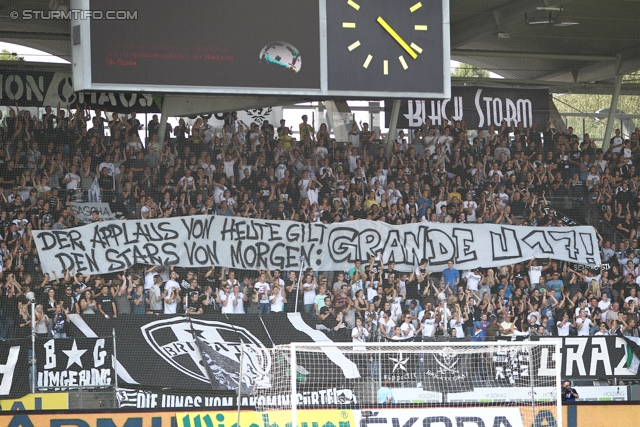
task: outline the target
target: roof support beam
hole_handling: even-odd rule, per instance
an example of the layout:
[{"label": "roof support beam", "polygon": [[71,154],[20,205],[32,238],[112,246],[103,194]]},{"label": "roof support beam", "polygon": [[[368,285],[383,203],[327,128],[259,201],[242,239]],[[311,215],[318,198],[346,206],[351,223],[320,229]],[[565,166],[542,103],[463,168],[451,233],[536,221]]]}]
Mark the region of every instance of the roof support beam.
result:
[{"label": "roof support beam", "polygon": [[552,54],[528,52],[491,51],[483,50],[471,50],[457,49],[451,51],[451,57],[495,57],[518,58],[529,58],[538,59],[561,60],[586,61],[615,61],[618,57],[614,55],[583,55],[561,54]]},{"label": "roof support beam", "polygon": [[608,62],[605,61],[589,65],[583,68],[578,69],[575,74],[568,72],[550,77],[549,80],[557,82],[566,82],[585,83],[615,78],[618,73],[623,74],[627,74],[640,69],[640,58],[628,59],[623,55],[623,59],[619,65],[615,59]]},{"label": "roof support beam", "polygon": [[[471,77],[458,78],[456,77],[452,79],[452,86],[473,86],[475,85],[487,87],[518,88],[548,88],[551,93],[572,93],[595,94],[611,94],[614,90],[614,84],[604,83],[581,83],[538,80],[498,79]],[[640,95],[640,84],[635,84],[625,83],[621,88],[621,94],[630,95]]]},{"label": "roof support beam", "polygon": [[47,40],[70,41],[70,33],[48,32],[36,32],[14,31],[0,31],[0,40],[11,40],[13,41],[17,40],[21,42],[28,39],[37,40]]},{"label": "roof support beam", "polygon": [[622,84],[623,74],[619,72],[621,61],[619,57],[616,63],[618,70],[615,81],[614,89],[609,110],[609,114],[606,125],[605,133],[604,133],[602,149],[605,153],[609,149],[611,133],[613,126],[617,110],[617,106]]},{"label": "roof support beam", "polygon": [[515,22],[524,22],[524,12],[536,9],[538,7],[558,7],[570,2],[571,0],[530,0],[526,1],[514,1],[494,9],[451,24],[450,30],[451,36],[451,49],[457,49],[474,40],[479,37],[495,33],[498,26],[502,26],[509,25]]}]

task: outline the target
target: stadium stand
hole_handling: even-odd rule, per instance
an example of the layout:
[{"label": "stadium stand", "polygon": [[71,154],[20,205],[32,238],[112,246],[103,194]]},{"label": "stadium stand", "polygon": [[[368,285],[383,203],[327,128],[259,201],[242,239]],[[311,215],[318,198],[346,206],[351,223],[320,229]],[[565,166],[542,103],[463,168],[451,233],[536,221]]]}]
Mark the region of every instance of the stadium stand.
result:
[{"label": "stadium stand", "polygon": [[[0,218],[3,292],[0,338],[11,339],[30,334],[27,292],[32,289],[42,310],[36,314],[41,334],[65,335],[65,313],[108,317],[121,315],[292,312],[297,305],[310,325],[331,331],[350,331],[335,339],[351,340],[351,332],[360,318],[370,340],[393,339],[394,327],[404,324],[399,333],[431,337],[442,335],[492,340],[502,336],[639,335],[637,314],[638,258],[638,189],[640,178],[635,166],[640,159],[639,128],[626,140],[616,133],[607,152],[601,152],[587,134],[581,137],[549,120],[545,129],[502,126],[498,129],[469,130],[463,121],[415,129],[413,138],[397,137],[390,156],[385,156],[384,139],[364,125],[353,129],[359,148],[332,139],[323,124],[318,131],[301,119],[301,140],[292,137],[290,127],[240,123],[234,114],[225,115],[225,126],[217,132],[201,119],[190,127],[182,120],[162,146],[157,145],[158,120],[143,124],[136,118],[76,107],[47,108],[42,117],[33,117],[15,105],[1,121]],[[296,294],[297,272],[273,271],[227,271],[223,268],[189,269],[147,266],[91,278],[69,270],[57,277],[43,276],[31,230],[67,229],[79,225],[69,201],[86,201],[91,193],[128,219],[147,219],[193,215],[214,215],[324,223],[363,219],[399,224],[420,222],[498,224],[565,228],[585,222],[597,227],[603,265],[596,270],[546,258],[498,268],[458,271],[453,263],[442,273],[431,273],[427,262],[409,274],[402,274],[374,258],[347,271],[306,271],[300,292]],[[143,146],[137,132],[146,127],[148,139]],[[91,221],[101,221],[97,211]]]}]

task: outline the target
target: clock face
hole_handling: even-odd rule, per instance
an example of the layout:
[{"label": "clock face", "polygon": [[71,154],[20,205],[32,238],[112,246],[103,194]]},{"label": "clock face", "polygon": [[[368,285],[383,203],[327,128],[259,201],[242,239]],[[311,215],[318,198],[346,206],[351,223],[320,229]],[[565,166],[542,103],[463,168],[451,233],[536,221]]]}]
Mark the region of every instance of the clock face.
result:
[{"label": "clock face", "polygon": [[329,90],[416,93],[439,93],[444,91],[443,42],[443,11],[442,0],[327,0],[327,29]]}]

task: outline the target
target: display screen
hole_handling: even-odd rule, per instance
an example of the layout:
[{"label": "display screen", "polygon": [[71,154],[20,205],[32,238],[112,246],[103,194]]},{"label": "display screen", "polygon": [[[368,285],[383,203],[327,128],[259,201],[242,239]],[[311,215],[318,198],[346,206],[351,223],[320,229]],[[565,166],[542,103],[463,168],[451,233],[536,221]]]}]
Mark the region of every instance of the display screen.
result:
[{"label": "display screen", "polygon": [[147,86],[177,86],[256,88],[320,89],[320,33],[319,0],[227,0],[183,0],[179,1],[147,0],[133,2],[126,0],[112,0],[108,1],[90,0],[91,11],[124,10],[136,12],[137,19],[109,20],[92,19],[90,23],[91,65],[91,80],[93,84],[121,84]]},{"label": "display screen", "polygon": [[73,87],[77,91],[99,91],[256,96],[269,95],[321,100],[325,99],[448,98],[450,94],[448,0],[138,0],[71,0],[73,7],[90,11],[90,19],[72,16]]}]

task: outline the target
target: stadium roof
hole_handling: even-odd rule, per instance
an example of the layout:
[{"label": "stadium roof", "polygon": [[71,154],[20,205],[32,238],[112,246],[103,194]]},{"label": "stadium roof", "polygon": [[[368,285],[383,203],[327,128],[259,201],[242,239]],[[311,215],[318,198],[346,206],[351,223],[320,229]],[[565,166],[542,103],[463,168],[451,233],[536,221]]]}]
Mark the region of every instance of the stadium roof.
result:
[{"label": "stadium roof", "polygon": [[[618,73],[629,73],[640,69],[640,36],[638,22],[640,14],[640,0],[450,0],[451,41],[452,59],[475,65],[494,72],[506,78],[539,84],[542,81],[572,83],[607,82]],[[0,3],[0,40],[30,47],[70,60],[70,37],[69,22],[62,20],[35,20],[11,19],[11,12],[25,9],[46,10],[65,2],[65,0],[7,0]],[[565,25],[576,21],[580,25]]]},{"label": "stadium roof", "polygon": [[[640,69],[640,34],[638,30],[638,17],[640,13],[640,0],[451,0],[451,39],[452,59],[475,65],[494,72],[509,79],[532,80],[543,80],[584,83],[606,80],[620,72],[624,74]],[[531,23],[549,20],[548,24],[528,24],[525,15]],[[575,21],[579,25],[565,25]],[[620,60],[619,69],[617,62],[618,56]]]}]

